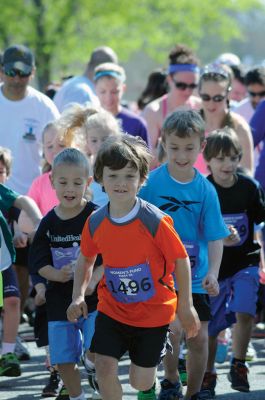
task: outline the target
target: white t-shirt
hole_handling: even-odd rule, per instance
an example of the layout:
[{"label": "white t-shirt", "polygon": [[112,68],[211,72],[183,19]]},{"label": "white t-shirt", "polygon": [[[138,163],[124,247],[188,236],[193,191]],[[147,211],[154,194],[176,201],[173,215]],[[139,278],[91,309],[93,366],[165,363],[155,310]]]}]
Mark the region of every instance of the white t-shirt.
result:
[{"label": "white t-shirt", "polygon": [[27,94],[24,99],[17,101],[8,100],[3,94],[0,85],[0,145],[9,148],[12,153],[12,165],[11,176],[7,183],[7,186],[21,194],[26,194],[32,182],[41,172],[42,146],[42,132],[47,123],[54,120],[59,117],[59,113],[56,107],[50,98],[28,85]]},{"label": "white t-shirt", "polygon": [[253,115],[255,110],[254,109],[252,106],[250,101],[249,98],[245,98],[247,99],[244,99],[236,105],[233,109],[234,112],[240,115],[249,123]]},{"label": "white t-shirt", "polygon": [[93,105],[97,106],[99,105],[99,101],[96,95],[95,95],[93,86],[91,81],[85,76],[77,76],[66,81],[56,94],[54,98],[54,102],[60,112],[64,111],[70,104],[75,103],[81,104],[90,103]]}]

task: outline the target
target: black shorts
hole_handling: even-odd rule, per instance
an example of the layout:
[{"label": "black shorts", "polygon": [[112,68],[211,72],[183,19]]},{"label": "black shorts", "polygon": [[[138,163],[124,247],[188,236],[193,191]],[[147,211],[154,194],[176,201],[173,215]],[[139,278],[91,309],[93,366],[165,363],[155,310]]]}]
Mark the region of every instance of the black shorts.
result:
[{"label": "black shorts", "polygon": [[20,293],[18,285],[17,277],[12,265],[10,267],[3,271],[2,270],[3,286],[3,296],[4,298],[11,297],[20,297]]},{"label": "black shorts", "polygon": [[196,310],[199,317],[200,321],[210,321],[212,317],[211,312],[209,295],[208,294],[196,293],[192,293],[193,303],[194,307]]},{"label": "black shorts", "polygon": [[15,265],[24,266],[28,268],[28,263],[29,249],[29,245],[25,246],[27,247],[21,248],[15,248],[16,252],[16,259],[14,263]]},{"label": "black shorts", "polygon": [[99,311],[95,325],[95,331],[90,348],[91,352],[112,357],[118,360],[128,351],[131,360],[135,365],[146,368],[156,367],[160,362],[166,352],[168,337],[168,325],[152,328],[146,328],[130,326],[119,322],[100,312]]},{"label": "black shorts", "polygon": [[49,345],[48,344],[48,322],[47,315],[46,304],[44,304],[40,306],[36,306],[34,322],[34,335],[37,346],[37,347],[41,347]]}]

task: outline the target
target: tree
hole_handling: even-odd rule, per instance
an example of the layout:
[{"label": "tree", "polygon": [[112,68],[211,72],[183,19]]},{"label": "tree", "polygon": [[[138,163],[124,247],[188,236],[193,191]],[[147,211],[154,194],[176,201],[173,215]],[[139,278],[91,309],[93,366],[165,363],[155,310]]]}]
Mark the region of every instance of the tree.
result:
[{"label": "tree", "polygon": [[55,0],[13,0],[9,2],[0,0],[0,44],[3,48],[12,43],[22,42],[34,50],[37,62],[39,83],[42,88],[58,70],[68,74],[70,65],[72,72],[80,71],[80,65],[86,62],[91,51],[94,47],[104,44],[111,46],[117,51],[121,60],[126,60],[131,53],[137,50],[142,50],[160,62],[165,59],[165,52],[177,42],[184,42],[196,49],[206,32],[208,36],[214,32],[225,40],[229,40],[240,37],[240,31],[234,19],[234,12],[247,12],[250,8],[261,7],[262,0],[204,0],[200,2],[196,0],[180,0],[176,1],[168,0],[121,0]]}]

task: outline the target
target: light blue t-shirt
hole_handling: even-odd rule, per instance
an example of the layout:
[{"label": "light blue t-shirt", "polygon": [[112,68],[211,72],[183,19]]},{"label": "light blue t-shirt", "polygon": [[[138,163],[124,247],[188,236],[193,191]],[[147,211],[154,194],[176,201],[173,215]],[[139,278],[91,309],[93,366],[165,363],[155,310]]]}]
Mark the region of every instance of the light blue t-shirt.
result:
[{"label": "light blue t-shirt", "polygon": [[217,194],[212,184],[195,169],[195,175],[192,181],[185,183],[178,182],[170,176],[166,163],[150,173],[147,181],[140,191],[139,196],[145,200],[153,204],[172,217],[174,222],[174,226],[186,248],[190,258],[192,270],[192,293],[207,293],[202,287],[202,281],[208,271],[208,241],[213,241],[225,238],[229,233],[221,214],[219,202]]}]

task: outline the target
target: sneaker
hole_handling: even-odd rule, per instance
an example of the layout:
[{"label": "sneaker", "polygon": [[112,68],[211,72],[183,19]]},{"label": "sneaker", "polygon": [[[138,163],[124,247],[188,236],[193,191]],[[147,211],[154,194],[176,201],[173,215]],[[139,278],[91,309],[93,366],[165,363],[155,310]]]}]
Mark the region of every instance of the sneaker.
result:
[{"label": "sneaker", "polygon": [[158,397],[158,400],[176,400],[183,399],[182,390],[182,386],[180,382],[173,384],[166,379],[164,379],[161,383],[161,390]]},{"label": "sneaker", "polygon": [[91,396],[92,400],[101,400],[102,398],[100,394],[97,390],[95,390],[93,391]]},{"label": "sneaker", "polygon": [[[216,373],[208,372],[209,371],[205,372],[203,380],[201,387],[200,395],[205,397],[200,397],[205,399],[210,398],[210,399],[214,398],[215,394],[215,389],[217,381],[217,375]],[[210,397],[206,397],[207,396],[212,396]]]},{"label": "sneaker", "polygon": [[184,359],[179,359],[179,364],[178,369],[180,380],[183,386],[186,386],[187,384],[187,377],[186,364],[186,360]]},{"label": "sneaker", "polygon": [[15,353],[7,353],[3,355],[2,354],[0,361],[0,376],[17,377],[21,375],[21,370],[19,361]]},{"label": "sneaker", "polygon": [[96,373],[95,368],[90,368],[86,362],[86,356],[82,356],[82,358],[81,359],[87,373],[88,382],[90,386],[94,391],[99,392],[99,388],[98,383],[96,377]]},{"label": "sneaker", "polygon": [[43,389],[42,393],[42,397],[56,397],[59,391],[59,389],[60,377],[58,371],[55,370],[50,373],[49,381],[45,387]]},{"label": "sneaker", "polygon": [[208,390],[204,390],[191,396],[189,400],[212,400],[213,398],[213,396],[212,396],[210,391]]},{"label": "sneaker", "polygon": [[232,364],[228,375],[228,379],[231,383],[231,387],[235,390],[237,390],[243,392],[249,392],[249,384],[247,375],[249,371],[247,367],[244,363],[239,362],[235,362],[235,364]]},{"label": "sneaker", "polygon": [[70,400],[69,394],[68,391],[64,385],[63,384],[60,390],[58,395],[55,400]]},{"label": "sneaker", "polygon": [[30,354],[25,344],[21,342],[23,341],[22,340],[19,335],[18,337],[17,335],[15,348],[14,352],[19,360],[21,361],[25,361],[30,360]]},{"label": "sneaker", "polygon": [[256,357],[257,356],[255,348],[254,348],[252,343],[250,341],[249,343],[246,355],[246,361],[253,361]]},{"label": "sneaker", "polygon": [[154,382],[154,384],[151,389],[150,389],[146,391],[138,391],[137,398],[139,400],[155,400],[157,399],[156,394],[156,385]]}]

